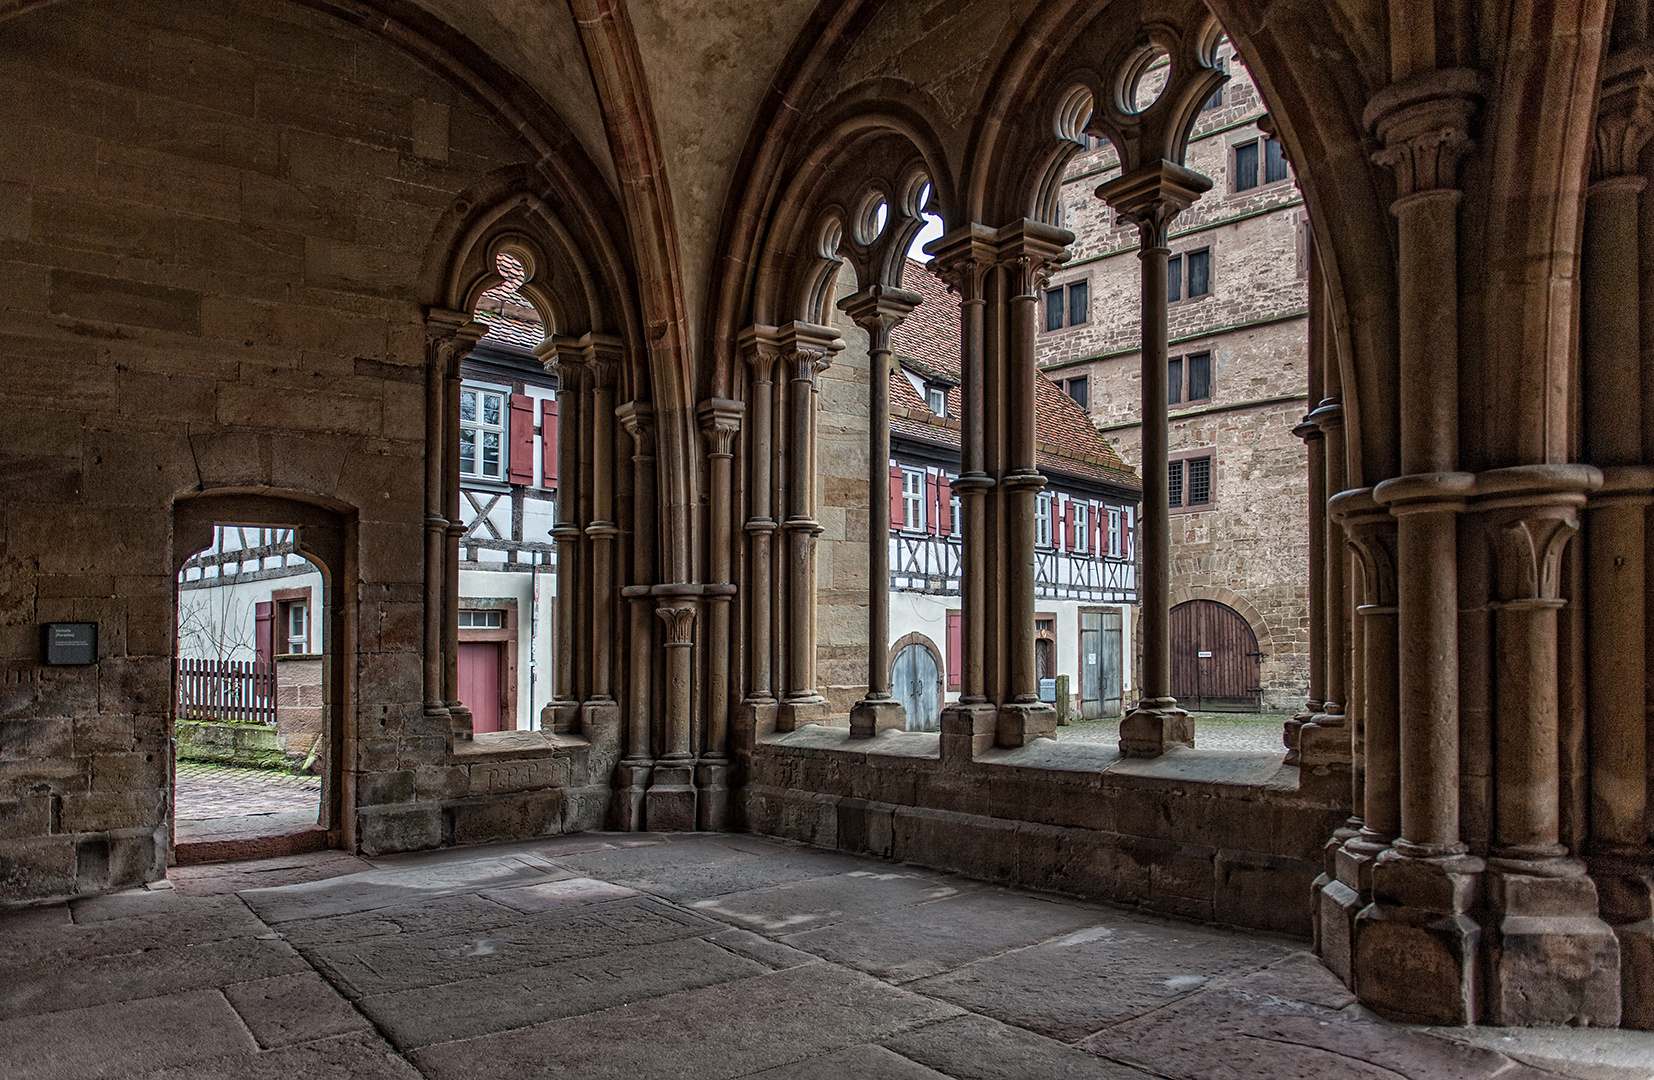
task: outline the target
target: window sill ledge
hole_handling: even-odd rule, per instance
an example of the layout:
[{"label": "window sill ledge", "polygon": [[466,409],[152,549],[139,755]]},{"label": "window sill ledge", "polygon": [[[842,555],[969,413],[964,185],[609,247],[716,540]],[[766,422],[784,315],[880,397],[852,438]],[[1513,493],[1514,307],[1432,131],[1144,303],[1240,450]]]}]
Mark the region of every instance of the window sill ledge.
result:
[{"label": "window sill ledge", "polygon": [[451,757],[455,760],[473,762],[522,758],[559,756],[590,748],[591,742],[579,736],[561,734],[543,730],[527,731],[503,731],[478,733],[469,741],[455,742]]}]

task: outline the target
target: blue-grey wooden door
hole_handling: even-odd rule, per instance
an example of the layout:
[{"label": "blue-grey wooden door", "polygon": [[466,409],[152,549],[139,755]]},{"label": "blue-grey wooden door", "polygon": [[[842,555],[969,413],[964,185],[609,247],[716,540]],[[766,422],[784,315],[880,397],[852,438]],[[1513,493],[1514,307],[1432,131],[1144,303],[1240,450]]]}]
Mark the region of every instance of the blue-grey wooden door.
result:
[{"label": "blue-grey wooden door", "polygon": [[903,704],[906,710],[906,728],[910,731],[938,731],[941,706],[940,670],[931,651],[916,642],[903,648],[897,655],[892,672],[892,685],[894,694]]}]

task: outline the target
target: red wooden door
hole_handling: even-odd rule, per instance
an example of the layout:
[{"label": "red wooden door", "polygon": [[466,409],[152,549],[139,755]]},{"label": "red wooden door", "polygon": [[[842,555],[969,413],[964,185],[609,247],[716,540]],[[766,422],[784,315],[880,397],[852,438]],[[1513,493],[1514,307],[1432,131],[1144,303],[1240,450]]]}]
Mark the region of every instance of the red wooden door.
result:
[{"label": "red wooden door", "polygon": [[460,642],[458,648],[459,695],[462,703],[472,711],[474,732],[491,732],[501,730],[500,644],[496,642]]},{"label": "red wooden door", "polygon": [[1205,711],[1257,711],[1261,708],[1260,655],[1253,632],[1244,618],[1228,606],[1209,600],[1192,600],[1171,609],[1172,694],[1186,708]]}]

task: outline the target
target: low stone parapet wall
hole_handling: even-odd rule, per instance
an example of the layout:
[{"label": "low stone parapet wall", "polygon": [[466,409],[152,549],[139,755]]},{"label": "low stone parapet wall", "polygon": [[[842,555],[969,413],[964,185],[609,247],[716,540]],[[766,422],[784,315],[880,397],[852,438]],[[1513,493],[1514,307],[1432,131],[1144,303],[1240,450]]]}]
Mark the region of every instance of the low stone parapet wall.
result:
[{"label": "low stone parapet wall", "polygon": [[1311,883],[1322,870],[1325,840],[1348,818],[1349,807],[1298,792],[1298,768],[1282,764],[1279,754],[1178,749],[1151,761],[1120,759],[1112,748],[1040,740],[1019,750],[992,749],[967,762],[944,761],[937,734],[889,732],[870,740],[851,740],[843,728],[812,726],[759,741],[750,751],[743,805],[748,829],[827,847],[873,854],[977,878],[1135,906],[1148,911],[1310,938],[1312,931]]},{"label": "low stone parapet wall", "polygon": [[256,723],[231,723],[201,720],[176,720],[175,725],[176,756],[179,760],[216,763],[243,767],[273,769],[287,769],[292,766],[281,744],[277,727]]}]

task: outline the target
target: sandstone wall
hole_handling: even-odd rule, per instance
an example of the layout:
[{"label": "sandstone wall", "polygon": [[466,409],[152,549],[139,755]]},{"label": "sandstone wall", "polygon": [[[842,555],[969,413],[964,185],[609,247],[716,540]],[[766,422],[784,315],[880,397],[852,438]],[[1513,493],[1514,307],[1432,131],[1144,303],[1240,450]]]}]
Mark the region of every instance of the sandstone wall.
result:
[{"label": "sandstone wall", "polygon": [[[444,733],[421,726],[420,627],[424,340],[413,289],[436,219],[464,187],[523,156],[517,144],[446,83],[378,39],[295,5],[67,2],[6,22],[0,47],[0,345],[8,429],[0,460],[0,898],[84,892],[159,876],[167,849],[174,594],[171,510],[175,497],[209,489],[279,490],[335,509],[358,525],[360,580],[342,583],[359,610],[348,678],[356,756],[344,765],[361,811],[359,839],[371,849],[423,842],[431,819],[407,835],[405,807],[469,783],[463,766],[444,765]],[[56,619],[97,622],[100,660],[91,667],[42,668],[39,623]]]}]

